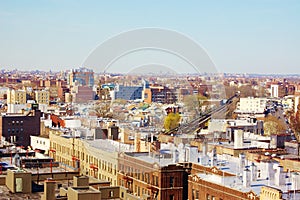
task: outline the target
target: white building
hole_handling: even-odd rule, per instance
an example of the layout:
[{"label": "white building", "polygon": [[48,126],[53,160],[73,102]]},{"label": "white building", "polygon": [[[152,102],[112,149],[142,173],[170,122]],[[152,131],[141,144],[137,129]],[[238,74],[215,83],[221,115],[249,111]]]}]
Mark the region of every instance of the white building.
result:
[{"label": "white building", "polygon": [[278,98],[278,85],[272,84],[270,89],[271,97]]},{"label": "white building", "polygon": [[48,153],[50,148],[50,139],[48,137],[36,136],[30,136],[31,143],[30,141],[30,143],[33,149],[36,149],[45,151],[45,153]]},{"label": "white building", "polygon": [[266,106],[267,100],[266,98],[257,98],[249,97],[247,98],[240,98],[240,102],[237,104],[237,108],[234,112],[240,115],[250,116],[263,117]]}]

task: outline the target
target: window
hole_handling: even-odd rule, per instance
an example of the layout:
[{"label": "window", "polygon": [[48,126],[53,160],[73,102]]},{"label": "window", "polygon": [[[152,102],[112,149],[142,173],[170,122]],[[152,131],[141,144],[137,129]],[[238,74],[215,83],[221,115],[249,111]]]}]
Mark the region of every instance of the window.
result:
[{"label": "window", "polygon": [[210,200],[210,195],[208,194],[206,194],[206,200]]},{"label": "window", "polygon": [[196,196],[195,194],[196,199],[199,199],[199,191],[196,191]]},{"label": "window", "polygon": [[145,182],[148,183],[149,181],[149,174],[147,172],[145,175]]},{"label": "window", "polygon": [[173,194],[169,196],[169,200],[174,200],[174,195]]},{"label": "window", "polygon": [[146,173],[142,172],[141,175],[141,180],[144,181],[145,181],[145,177],[144,174]]},{"label": "window", "polygon": [[109,193],[109,197],[113,197],[114,194],[113,191],[110,191]]},{"label": "window", "polygon": [[169,182],[169,187],[174,187],[174,177],[170,177]]},{"label": "window", "polygon": [[158,176],[153,175],[153,184],[156,186],[158,186]]}]

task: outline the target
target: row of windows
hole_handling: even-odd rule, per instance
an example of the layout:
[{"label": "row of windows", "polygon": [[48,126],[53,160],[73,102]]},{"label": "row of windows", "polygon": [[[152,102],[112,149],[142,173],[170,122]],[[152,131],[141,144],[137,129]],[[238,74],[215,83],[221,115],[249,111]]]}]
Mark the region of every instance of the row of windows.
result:
[{"label": "row of windows", "polygon": [[7,131],[9,133],[17,133],[22,132],[25,130],[22,128],[18,129],[17,127],[16,129],[12,128],[13,129],[8,128]]},{"label": "row of windows", "polygon": [[[157,175],[153,174],[143,171],[142,171],[138,169],[134,169],[133,167],[122,165],[124,164],[120,164],[120,171],[124,173],[122,174],[126,174],[129,176],[145,182],[149,184],[151,184],[155,186],[159,186],[159,178]],[[175,187],[175,178],[173,177],[169,177],[169,187]]]},{"label": "row of windows", "polygon": [[36,144],[41,144],[45,145],[45,141],[39,140],[41,141],[37,140],[36,139]]},{"label": "row of windows", "polygon": [[[126,174],[132,177],[145,182],[147,183],[151,183],[150,174],[144,171],[138,170],[140,169],[134,169],[133,167],[122,165],[124,164],[120,164],[120,171],[124,172],[124,174]],[[152,176],[153,184],[157,186],[158,184],[158,177],[153,175]]]},{"label": "row of windows", "polygon": [[[116,175],[117,173],[117,165],[113,165],[113,163],[103,160],[95,158],[94,156],[89,155],[85,155],[84,153],[77,150],[75,150],[73,153],[73,149],[56,143],[51,143],[52,148],[56,149],[56,151],[61,153],[65,155],[64,157],[70,157],[70,155],[74,156],[73,155],[82,161],[86,163],[92,164],[98,167],[98,172],[103,171],[105,171],[113,175]],[[68,159],[65,163],[73,165],[73,161],[69,160]],[[91,171],[90,173],[94,175],[95,175],[95,173]],[[112,181],[111,177],[110,179],[109,177],[109,181]],[[107,177],[103,178],[106,179]],[[76,147],[74,148],[77,149]]]},{"label": "row of windows", "polygon": [[[200,199],[200,192],[198,190],[194,190],[193,188],[192,193],[192,200],[195,200]],[[207,193],[205,194],[206,200],[223,200],[222,198],[218,198],[213,195]]]},{"label": "row of windows", "polygon": [[17,121],[19,120],[15,121],[8,122],[8,125],[23,125],[23,121]]},{"label": "row of windows", "polygon": [[134,188],[132,183],[127,183],[127,185],[125,185],[125,181],[123,179],[119,179],[119,183],[120,185],[129,189],[129,191],[134,193],[138,195],[136,196],[140,196],[144,194],[149,195],[151,194],[151,191],[145,188],[137,186],[138,185],[134,185]]}]

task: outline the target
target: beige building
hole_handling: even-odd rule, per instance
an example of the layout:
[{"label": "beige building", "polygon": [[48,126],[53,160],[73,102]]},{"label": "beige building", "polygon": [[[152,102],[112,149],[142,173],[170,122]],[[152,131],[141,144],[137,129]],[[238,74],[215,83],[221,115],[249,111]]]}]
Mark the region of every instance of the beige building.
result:
[{"label": "beige building", "polygon": [[26,91],[24,90],[20,90],[8,89],[7,94],[7,103],[10,104],[26,104]]},{"label": "beige building", "polygon": [[97,187],[91,185],[89,177],[85,176],[74,176],[73,181],[73,185],[67,188],[61,187],[59,193],[59,197],[56,197],[55,190],[57,182],[52,180],[46,180],[44,183],[44,193],[41,200],[97,200],[106,199],[106,200],[110,199],[127,200],[149,200],[146,198],[140,198],[129,193],[127,188],[116,186],[106,186],[102,185]]},{"label": "beige building", "polygon": [[[7,172],[6,181],[6,185],[10,191],[10,192],[15,193],[31,193],[32,188],[31,186],[31,173],[27,172],[23,170],[8,170]],[[30,184],[28,184],[29,182]]]},{"label": "beige building", "polygon": [[7,92],[7,101],[8,107],[7,112],[10,113],[17,113],[21,112],[21,110],[26,108],[26,91],[24,90],[20,90],[8,89]]},{"label": "beige building", "polygon": [[65,137],[61,136],[61,132],[57,130],[50,130],[49,139],[50,137],[50,154],[56,161],[61,162],[67,165],[79,170],[81,174],[92,176],[99,179],[110,181],[112,186],[116,186],[117,184],[118,153],[109,142],[113,142],[115,141],[103,140],[97,140],[91,141],[83,140],[79,138],[69,137]]},{"label": "beige building", "polygon": [[40,104],[44,104],[48,105],[50,100],[50,95],[49,91],[43,90],[39,91],[35,91],[35,97],[36,103]]},{"label": "beige building", "polygon": [[283,200],[282,195],[282,191],[278,189],[266,186],[265,186],[261,188],[260,199],[261,200]]}]

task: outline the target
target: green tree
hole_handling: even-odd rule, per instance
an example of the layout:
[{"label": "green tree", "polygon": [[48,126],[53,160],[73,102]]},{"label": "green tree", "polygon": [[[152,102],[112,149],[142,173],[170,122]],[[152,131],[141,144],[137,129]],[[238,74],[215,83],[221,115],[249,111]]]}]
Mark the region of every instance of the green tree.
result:
[{"label": "green tree", "polygon": [[170,113],[165,117],[164,124],[164,128],[167,132],[168,131],[177,127],[178,125],[179,127],[179,123],[181,118],[179,113]]}]

